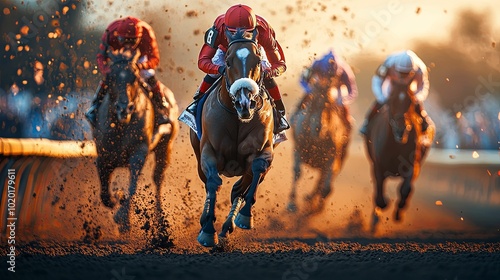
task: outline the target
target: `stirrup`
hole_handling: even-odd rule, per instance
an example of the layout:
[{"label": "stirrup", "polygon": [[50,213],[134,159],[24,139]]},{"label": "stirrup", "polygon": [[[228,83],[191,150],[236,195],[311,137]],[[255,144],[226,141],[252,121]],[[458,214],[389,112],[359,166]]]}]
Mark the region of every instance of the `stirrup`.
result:
[{"label": "stirrup", "polygon": [[89,109],[85,114],[85,116],[90,124],[94,127],[96,126],[97,118],[96,109],[97,111],[97,106],[94,105],[89,108]]},{"label": "stirrup", "polygon": [[201,93],[198,89],[193,96],[193,98],[195,101],[201,98],[204,94],[205,93]]},{"label": "stirrup", "polygon": [[187,111],[193,115],[196,115],[198,100],[193,101],[191,104],[190,103],[186,109],[186,111]]},{"label": "stirrup", "polygon": [[369,124],[368,120],[365,120],[362,126],[359,131],[359,133],[366,136],[367,135],[368,125]]},{"label": "stirrup", "polygon": [[280,117],[278,131],[281,132],[290,128],[290,126],[285,116],[283,115]]},{"label": "stirrup", "polygon": [[166,115],[160,114],[160,116],[158,118],[158,125],[160,125],[170,123],[170,118]]},{"label": "stirrup", "polygon": [[278,133],[273,135],[273,144],[277,144],[288,140],[287,135],[286,137],[286,132],[284,131],[282,131]]}]

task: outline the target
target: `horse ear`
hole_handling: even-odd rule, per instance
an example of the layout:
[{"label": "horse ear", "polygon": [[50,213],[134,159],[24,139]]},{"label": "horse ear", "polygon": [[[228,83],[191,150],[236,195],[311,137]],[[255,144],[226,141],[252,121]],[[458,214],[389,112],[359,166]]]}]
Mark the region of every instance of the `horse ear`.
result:
[{"label": "horse ear", "polygon": [[227,40],[228,38],[228,43],[233,42],[231,41],[235,40],[235,36],[226,28],[225,29],[225,33]]},{"label": "horse ear", "polygon": [[258,35],[258,31],[257,28],[254,28],[253,32],[251,33],[253,33],[252,37],[252,41],[256,42],[256,39]]}]

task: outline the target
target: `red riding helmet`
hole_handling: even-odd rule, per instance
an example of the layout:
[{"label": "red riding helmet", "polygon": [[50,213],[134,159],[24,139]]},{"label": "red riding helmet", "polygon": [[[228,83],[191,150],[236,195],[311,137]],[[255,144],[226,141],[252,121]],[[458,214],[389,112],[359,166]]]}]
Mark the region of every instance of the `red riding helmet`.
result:
[{"label": "red riding helmet", "polygon": [[142,36],[142,29],[131,17],[127,17],[122,20],[118,26],[116,31],[117,33],[118,40],[123,44],[124,43],[128,43],[134,45],[136,45]]},{"label": "red riding helmet", "polygon": [[229,8],[225,14],[225,26],[230,30],[235,30],[238,28],[246,29],[247,30],[251,30],[255,29],[256,25],[256,16],[252,9],[248,6],[240,4],[233,6]]}]

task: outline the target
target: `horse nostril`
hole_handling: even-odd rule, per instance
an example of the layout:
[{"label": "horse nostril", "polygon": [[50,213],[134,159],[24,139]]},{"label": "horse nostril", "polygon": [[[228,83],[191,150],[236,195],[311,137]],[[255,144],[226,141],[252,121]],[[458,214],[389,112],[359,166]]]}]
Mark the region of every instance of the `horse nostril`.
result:
[{"label": "horse nostril", "polygon": [[128,107],[129,106],[122,103],[117,103],[115,107],[116,107],[116,112],[119,114],[123,114],[127,113]]},{"label": "horse nostril", "polygon": [[129,112],[129,113],[134,111],[135,107],[135,105],[133,104],[129,104],[127,108],[127,112]]},{"label": "horse nostril", "polygon": [[253,109],[256,107],[256,101],[253,101],[253,99],[250,103],[250,108]]},{"label": "horse nostril", "polygon": [[235,108],[237,109],[241,109],[242,107],[241,103],[239,101],[235,101],[234,104]]}]

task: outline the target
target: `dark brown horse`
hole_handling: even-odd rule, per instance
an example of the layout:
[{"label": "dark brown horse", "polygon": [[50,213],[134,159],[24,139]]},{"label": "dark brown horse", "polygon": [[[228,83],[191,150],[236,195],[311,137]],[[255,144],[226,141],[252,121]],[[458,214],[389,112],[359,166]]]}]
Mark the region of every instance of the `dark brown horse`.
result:
[{"label": "dark brown horse", "polygon": [[154,183],[156,184],[156,201],[158,210],[160,210],[160,204],[161,185],[164,179],[164,173],[168,164],[174,138],[178,132],[178,124],[176,118],[171,118],[170,123],[162,126],[167,126],[166,133],[154,135],[156,123],[153,105],[148,97],[149,92],[140,84],[139,71],[135,63],[135,58],[128,57],[123,54],[114,59],[109,76],[109,82],[108,93],[98,111],[96,126],[93,131],[98,156],[96,162],[98,172],[101,185],[101,198],[104,205],[110,208],[114,208],[115,202],[111,197],[109,186],[111,173],[118,167],[128,167],[130,172],[130,183],[127,194],[120,198],[121,207],[115,215],[115,220],[120,226],[120,231],[127,231],[129,227],[129,216],[130,200],[136,192],[138,178],[150,151],[154,151],[155,157]]},{"label": "dark brown horse", "polygon": [[[394,217],[397,221],[402,220],[402,211],[407,205],[407,201],[412,191],[414,182],[418,176],[426,154],[429,150],[429,147],[424,146],[418,140],[421,133],[421,124],[422,120],[419,114],[415,112],[415,103],[411,100],[415,98],[414,93],[409,90],[407,85],[403,85],[392,82],[389,88],[389,93],[387,101],[378,114],[374,117],[369,125],[365,142],[370,159],[372,163],[372,173],[375,183],[375,204],[376,208],[372,230],[374,230],[378,220],[377,214],[379,210],[387,207],[387,201],[384,195],[384,182],[387,177],[401,177],[403,180],[399,188],[399,198],[395,212]],[[432,123],[428,118],[429,126],[427,130],[431,139],[433,138],[435,129]]]},{"label": "dark brown horse", "polygon": [[195,132],[191,130],[190,139],[198,161],[198,172],[200,177],[205,184],[207,195],[200,221],[202,227],[197,239],[201,245],[211,247],[218,244],[218,238],[214,225],[216,217],[215,210],[217,192],[222,184],[221,174],[228,177],[241,176],[233,187],[231,195],[232,206],[219,237],[225,237],[234,230],[235,226],[245,229],[253,228],[252,206],[256,200],[256,193],[258,185],[264,178],[273,160],[273,113],[270,100],[262,85],[263,73],[261,69],[261,56],[257,44],[251,40],[236,37],[231,41],[226,54],[226,71],[220,85],[208,97],[203,106],[202,119],[202,135],[200,141]]},{"label": "dark brown horse", "polygon": [[336,88],[338,81],[332,77],[328,77],[329,84],[322,88],[315,87],[310,94],[305,96],[291,117],[291,125],[293,129],[294,151],[294,178],[288,210],[293,212],[297,211],[296,200],[296,190],[298,181],[301,175],[301,165],[305,164],[320,171],[320,177],[314,189],[306,198],[309,207],[308,214],[318,213],[323,209],[325,200],[331,192],[335,176],[339,174],[345,159],[352,127],[349,114],[347,108],[339,101]]}]

